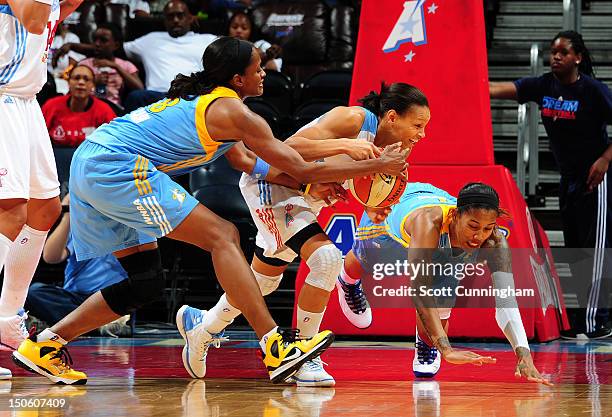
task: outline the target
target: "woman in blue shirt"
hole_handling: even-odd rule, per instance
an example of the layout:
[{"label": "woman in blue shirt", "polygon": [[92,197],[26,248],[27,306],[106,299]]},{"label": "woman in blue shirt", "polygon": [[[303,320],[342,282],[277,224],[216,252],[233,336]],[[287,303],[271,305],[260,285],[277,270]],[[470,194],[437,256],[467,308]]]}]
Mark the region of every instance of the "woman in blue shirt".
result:
[{"label": "woman in blue shirt", "polygon": [[551,42],[550,61],[551,71],[539,77],[522,78],[513,82],[490,82],[490,94],[491,98],[514,99],[521,103],[532,101],[538,103],[543,123],[550,141],[550,146],[561,174],[559,200],[566,248],[595,248],[593,264],[584,269],[571,268],[575,279],[589,276],[590,287],[586,297],[586,309],[579,309],[572,330],[563,335],[568,338],[574,338],[584,335],[589,338],[608,337],[612,332],[607,323],[609,313],[606,304],[609,291],[605,291],[608,284],[603,280],[610,277],[604,272],[610,267],[605,264],[604,248],[611,248],[611,186],[607,176],[612,155],[612,146],[606,131],[606,125],[612,121],[612,94],[607,86],[594,78],[591,57],[580,34],[573,31],[564,31],[557,34]]}]

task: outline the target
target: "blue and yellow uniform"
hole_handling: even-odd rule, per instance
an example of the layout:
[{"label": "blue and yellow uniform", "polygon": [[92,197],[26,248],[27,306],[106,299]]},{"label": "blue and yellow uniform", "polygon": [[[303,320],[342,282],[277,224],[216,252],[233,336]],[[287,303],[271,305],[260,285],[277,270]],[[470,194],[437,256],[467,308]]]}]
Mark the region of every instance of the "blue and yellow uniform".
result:
[{"label": "blue and yellow uniform", "polygon": [[198,203],[185,189],[171,179],[169,175],[179,175],[196,169],[215,160],[237,142],[233,141],[218,142],[212,139],[208,133],[205,121],[206,108],[215,100],[222,97],[239,99],[237,93],[225,87],[218,87],[210,93],[190,100],[177,99],[165,99],[115,119],[97,129],[76,151],[71,166],[71,214],[75,252],[79,260],[100,256],[125,248],[151,242],[169,233],[186,218]]},{"label": "blue and yellow uniform", "polygon": [[[407,251],[410,246],[411,237],[405,232],[405,225],[410,215],[419,209],[430,207],[441,207],[443,215],[443,222],[437,249],[432,254],[432,263],[444,265],[475,262],[477,255],[477,250],[470,253],[460,251],[457,255],[452,252],[449,231],[449,226],[452,220],[451,209],[456,208],[457,199],[445,191],[425,183],[410,183],[397,204],[393,206],[391,212],[383,224],[374,224],[365,213],[362,217],[358,226],[352,250],[365,271],[370,271],[375,263],[393,263],[397,260],[402,261],[407,258]],[[434,287],[447,287],[454,288],[458,282],[454,276],[436,276]],[[448,306],[454,303],[454,297],[437,297],[440,305]]]}]

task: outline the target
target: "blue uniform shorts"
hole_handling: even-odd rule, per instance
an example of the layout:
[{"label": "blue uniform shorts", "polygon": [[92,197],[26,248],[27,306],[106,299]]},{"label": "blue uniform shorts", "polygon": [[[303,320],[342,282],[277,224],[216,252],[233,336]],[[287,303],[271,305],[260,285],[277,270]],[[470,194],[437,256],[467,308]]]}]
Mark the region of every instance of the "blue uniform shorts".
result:
[{"label": "blue uniform shorts", "polygon": [[139,155],[113,151],[93,142],[85,141],[76,151],[72,161],[70,173],[70,204],[71,226],[77,259],[82,260],[100,256],[133,246],[153,242],[158,238],[166,235],[179,225],[197,205],[198,201],[166,174],[157,170],[149,160]]}]

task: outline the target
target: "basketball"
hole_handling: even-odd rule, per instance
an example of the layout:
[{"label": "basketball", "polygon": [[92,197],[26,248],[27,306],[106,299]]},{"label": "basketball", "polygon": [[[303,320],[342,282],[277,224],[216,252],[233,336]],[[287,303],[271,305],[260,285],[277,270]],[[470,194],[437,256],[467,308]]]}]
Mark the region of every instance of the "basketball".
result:
[{"label": "basketball", "polygon": [[404,178],[390,175],[378,173],[373,177],[360,177],[349,180],[349,187],[351,192],[355,199],[365,206],[373,208],[381,208],[388,207],[398,202],[406,187],[408,182]]}]

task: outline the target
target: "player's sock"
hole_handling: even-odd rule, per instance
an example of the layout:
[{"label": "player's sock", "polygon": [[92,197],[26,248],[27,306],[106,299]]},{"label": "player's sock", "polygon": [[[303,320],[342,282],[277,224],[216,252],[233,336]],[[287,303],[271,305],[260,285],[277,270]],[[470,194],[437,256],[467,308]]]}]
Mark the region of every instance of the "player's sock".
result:
[{"label": "player's sock", "polygon": [[63,345],[65,345],[69,342],[66,341],[58,335],[53,332],[48,328],[47,328],[37,335],[36,338],[37,342],[52,341],[58,342],[59,343]]},{"label": "player's sock", "polygon": [[264,353],[266,352],[266,345],[268,338],[278,332],[278,326],[276,326],[263,336],[259,342],[260,346]]},{"label": "player's sock", "polygon": [[24,225],[20,233],[11,246],[6,262],[3,285],[0,297],[0,316],[6,316],[13,315],[24,306],[28,288],[40,259],[45,240],[47,235],[47,231],[39,231]]},{"label": "player's sock", "polygon": [[227,299],[226,294],[223,294],[222,296],[214,307],[210,309],[204,317],[202,323],[204,327],[209,333],[213,334],[221,332],[224,329],[237,317],[241,314],[240,310],[230,304]]},{"label": "player's sock", "polygon": [[341,271],[340,276],[339,278],[346,283],[349,284],[353,285],[357,283],[361,279],[354,279],[349,276],[346,272],[343,265],[343,267]]},{"label": "player's sock", "polygon": [[4,235],[0,233],[0,272],[1,272],[8,256],[11,247],[13,242],[7,237]]},{"label": "player's sock", "polygon": [[297,313],[297,327],[299,330],[299,334],[300,338],[311,338],[319,332],[320,325],[322,321],[325,311],[318,313],[310,312],[303,310],[298,306]]}]

